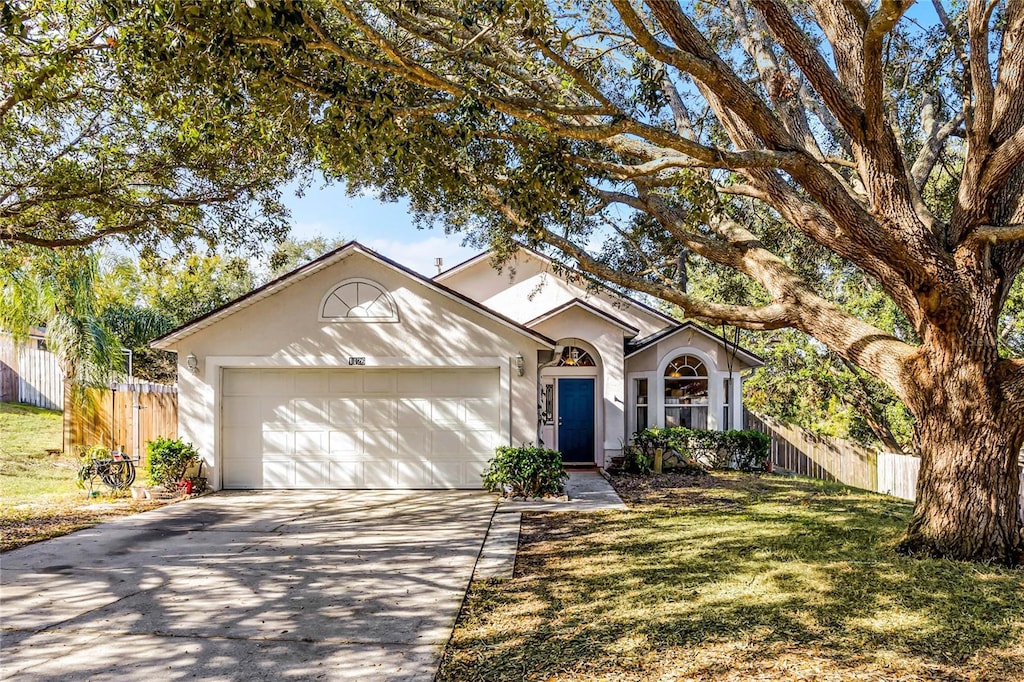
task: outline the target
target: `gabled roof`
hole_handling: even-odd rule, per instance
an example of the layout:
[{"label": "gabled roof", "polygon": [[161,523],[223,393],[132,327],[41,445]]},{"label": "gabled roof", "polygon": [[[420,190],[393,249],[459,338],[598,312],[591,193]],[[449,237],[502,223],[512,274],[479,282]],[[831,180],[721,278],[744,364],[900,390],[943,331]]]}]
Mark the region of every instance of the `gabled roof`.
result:
[{"label": "gabled roof", "polygon": [[398,272],[440,294],[464,304],[482,314],[548,347],[555,347],[555,341],[485,306],[462,294],[416,272],[374,251],[355,241],[351,241],[230,302],[194,319],[183,325],[152,341],[150,345],[155,348],[166,349],[173,343],[216,323],[241,309],[252,305],[342,260],[354,253],[358,253]]},{"label": "gabled roof", "polygon": [[657,332],[641,339],[636,339],[626,342],[625,357],[628,358],[663,340],[683,331],[696,331],[720,344],[727,349],[735,348],[736,355],[742,357],[751,365],[758,367],[764,365],[764,360],[757,355],[739,346],[734,346],[732,342],[691,322],[686,322],[674,327]]},{"label": "gabled roof", "polygon": [[575,298],[523,324],[528,327],[532,328],[541,323],[552,318],[561,313],[571,308],[579,308],[608,322],[622,329],[628,335],[632,337],[639,333],[639,329],[627,323],[620,319],[601,310],[578,298]]},{"label": "gabled roof", "polygon": [[[607,285],[580,271],[561,265],[577,276],[594,284],[604,292],[621,299],[671,324],[676,324],[678,320],[652,307]],[[480,253],[436,275],[433,281],[441,281],[478,263],[485,258],[491,258],[493,250]],[[518,243],[517,248],[528,255],[539,260],[548,265],[554,265],[555,261],[548,256],[522,243]]]}]

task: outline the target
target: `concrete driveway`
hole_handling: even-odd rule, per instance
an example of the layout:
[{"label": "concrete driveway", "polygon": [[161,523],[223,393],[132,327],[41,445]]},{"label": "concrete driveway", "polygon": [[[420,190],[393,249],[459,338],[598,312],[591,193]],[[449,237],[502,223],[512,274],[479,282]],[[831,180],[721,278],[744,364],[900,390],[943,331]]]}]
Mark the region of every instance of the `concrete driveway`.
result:
[{"label": "concrete driveway", "polygon": [[0,557],[0,678],[26,680],[184,679],[227,680],[323,679],[328,680],[431,680],[459,610],[495,506],[494,496],[475,492],[294,492],[224,493],[183,502],[10,552]]}]

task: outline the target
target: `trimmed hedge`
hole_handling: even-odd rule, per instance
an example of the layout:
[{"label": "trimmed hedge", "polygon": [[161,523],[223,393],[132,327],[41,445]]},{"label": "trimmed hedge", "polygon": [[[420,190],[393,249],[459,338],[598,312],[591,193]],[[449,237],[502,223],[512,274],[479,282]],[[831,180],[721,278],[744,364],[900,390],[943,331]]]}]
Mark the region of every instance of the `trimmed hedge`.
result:
[{"label": "trimmed hedge", "polygon": [[506,496],[538,497],[559,494],[568,475],[564,472],[561,452],[529,445],[517,447],[503,446],[496,449],[494,458],[490,460],[483,474],[484,487],[490,492],[499,492]]},{"label": "trimmed hedge", "polygon": [[638,452],[627,454],[626,459],[627,464],[637,460],[648,467],[653,461],[655,450],[662,449],[665,469],[738,469],[744,471],[762,471],[766,469],[770,453],[770,438],[766,434],[753,430],[734,430],[722,431],[691,429],[683,427],[649,428],[634,434],[633,444]]}]

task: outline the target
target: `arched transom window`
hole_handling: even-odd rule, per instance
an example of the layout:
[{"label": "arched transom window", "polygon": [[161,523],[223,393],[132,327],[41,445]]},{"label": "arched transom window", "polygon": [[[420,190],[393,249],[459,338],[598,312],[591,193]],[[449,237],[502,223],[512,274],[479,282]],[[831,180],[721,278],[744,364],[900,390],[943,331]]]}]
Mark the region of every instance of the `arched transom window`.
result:
[{"label": "arched transom window", "polygon": [[355,322],[385,322],[398,320],[398,311],[391,296],[378,284],[369,280],[355,279],[343,282],[332,289],[323,299],[320,309],[320,319],[324,321]]},{"label": "arched transom window", "polygon": [[707,429],[707,422],[709,389],[707,368],[702,361],[695,357],[687,355],[682,355],[673,359],[666,368],[663,379],[664,383],[665,427],[680,426],[697,429]]},{"label": "arched transom window", "polygon": [[563,367],[595,367],[596,365],[591,355],[584,349],[574,346],[565,346],[558,362],[556,366]]}]

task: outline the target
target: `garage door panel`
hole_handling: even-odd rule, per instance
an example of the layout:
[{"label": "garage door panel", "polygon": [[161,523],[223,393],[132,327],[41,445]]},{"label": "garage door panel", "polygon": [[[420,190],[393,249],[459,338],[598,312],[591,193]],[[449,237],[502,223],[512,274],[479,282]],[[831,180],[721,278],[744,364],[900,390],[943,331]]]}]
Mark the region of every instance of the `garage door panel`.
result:
[{"label": "garage door panel", "polygon": [[367,394],[394,394],[396,391],[396,380],[395,373],[391,371],[386,372],[376,371],[366,371],[363,377],[363,392]]},{"label": "garage door panel", "polygon": [[331,461],[328,466],[328,481],[329,487],[344,488],[360,488],[365,487],[363,472],[363,463],[355,461]]},{"label": "garage door panel", "polygon": [[482,457],[485,461],[491,457],[496,446],[494,435],[492,431],[468,431],[463,434],[464,452],[468,455],[478,460]]},{"label": "garage door panel", "polygon": [[332,398],[329,404],[329,417],[331,425],[340,426],[358,426],[362,424],[362,419],[363,409],[362,405],[363,401],[357,398]]},{"label": "garage door panel", "polygon": [[433,472],[432,480],[437,487],[446,488],[464,487],[463,477],[463,463],[457,461],[453,462],[449,461],[435,461],[432,466]]},{"label": "garage door panel", "polygon": [[294,462],[294,473],[295,487],[300,488],[321,488],[326,479],[327,469],[327,461],[319,459],[299,459]]},{"label": "garage door panel", "polygon": [[435,398],[431,400],[431,420],[435,425],[442,426],[457,425],[461,423],[462,417],[464,413],[462,407],[461,400],[454,398]]},{"label": "garage door panel", "polygon": [[429,455],[429,432],[426,428],[412,429],[403,429],[395,430],[395,451],[398,453],[408,453],[412,455],[418,455],[422,457]]},{"label": "garage door panel", "polygon": [[367,428],[373,429],[376,428],[382,429],[387,428],[391,428],[395,426],[395,399],[391,398],[373,398],[371,399],[364,399],[362,407],[362,424]]},{"label": "garage door panel", "polygon": [[312,430],[310,431],[298,431],[294,432],[294,443],[292,453],[296,455],[325,455],[329,452],[328,443],[328,432],[323,430]]},{"label": "garage door panel", "polygon": [[270,431],[264,430],[263,435],[263,452],[272,455],[290,455],[293,453],[294,441],[294,434],[289,431]]},{"label": "garage door panel", "polygon": [[426,371],[417,371],[413,370],[399,373],[396,378],[396,393],[399,395],[412,398],[422,398],[429,397],[432,393],[431,373]]},{"label": "garage door panel", "polygon": [[320,396],[329,394],[329,377],[325,372],[316,370],[296,371],[294,383],[294,391],[298,394],[310,396]]},{"label": "garage door panel", "polygon": [[362,451],[361,438],[361,430],[341,431],[329,431],[328,442],[328,450],[332,456],[339,456],[354,455]]},{"label": "garage door panel", "polygon": [[265,370],[260,372],[260,391],[266,395],[289,395],[293,394],[294,384],[294,371],[284,370]]},{"label": "garage door panel", "polygon": [[362,433],[362,452],[375,457],[393,457],[395,453],[395,432],[391,430],[387,430],[365,429]]},{"label": "garage door panel", "polygon": [[295,411],[291,400],[286,396],[272,395],[261,398],[258,409],[254,411],[264,427],[279,427],[283,429],[289,429],[295,420]]},{"label": "garage door panel", "polygon": [[228,428],[257,425],[261,424],[261,399],[257,396],[237,396],[226,402],[222,412],[223,426]]},{"label": "garage door panel", "polygon": [[329,423],[330,413],[330,402],[327,398],[322,399],[308,398],[298,398],[290,401],[290,408],[294,416],[293,419],[295,423],[300,425],[311,424],[321,425]]},{"label": "garage door panel", "polygon": [[443,459],[458,458],[463,449],[462,437],[460,432],[452,430],[436,430],[431,432],[430,436],[431,440],[430,449],[431,456],[435,459]]},{"label": "garage door panel", "polygon": [[397,427],[415,429],[426,428],[430,422],[431,407],[428,399],[418,399],[402,398],[397,401],[396,423]]},{"label": "garage door panel", "polygon": [[363,463],[363,469],[364,473],[363,482],[363,486],[369,488],[392,488],[397,487],[394,472],[394,462],[374,460]]},{"label": "garage door panel", "polygon": [[252,457],[244,458],[226,456],[224,460],[224,476],[223,485],[228,488],[240,488],[247,489],[264,487],[264,480],[262,468],[262,459]]},{"label": "garage door panel", "polygon": [[292,488],[296,487],[293,473],[294,461],[290,460],[264,460],[262,464],[262,470],[263,476],[262,487],[267,488]]},{"label": "garage door panel", "polygon": [[461,422],[465,425],[474,428],[479,428],[488,427],[497,421],[499,414],[499,408],[498,401],[493,398],[476,398],[462,400],[462,405]]},{"label": "garage door panel", "polygon": [[328,387],[329,393],[333,395],[344,394],[358,394],[362,392],[362,372],[351,370],[337,370],[328,373]]},{"label": "garage door panel", "polygon": [[422,487],[425,482],[432,482],[433,469],[430,461],[399,461],[395,463],[396,465],[396,472],[397,478],[396,483],[398,487],[409,488]]},{"label": "garage door panel", "polygon": [[499,439],[501,405],[498,395],[498,369],[451,369],[431,368],[410,370],[281,370],[251,369],[225,370],[223,378],[221,447],[225,488],[480,488],[480,474]]},{"label": "garage door panel", "polygon": [[227,396],[259,395],[261,383],[259,374],[252,372],[229,371],[224,373],[222,384],[222,395]]}]

